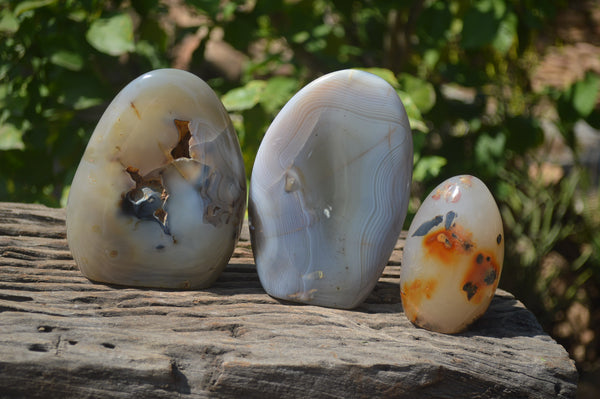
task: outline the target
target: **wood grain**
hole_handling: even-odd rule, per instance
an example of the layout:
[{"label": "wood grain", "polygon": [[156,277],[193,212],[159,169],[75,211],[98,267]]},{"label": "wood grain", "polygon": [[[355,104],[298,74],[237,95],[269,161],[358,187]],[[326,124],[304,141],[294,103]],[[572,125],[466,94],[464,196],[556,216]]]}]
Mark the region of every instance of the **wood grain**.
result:
[{"label": "wood grain", "polygon": [[246,228],[227,269],[211,289],[196,291],[137,289],[93,283],[82,276],[71,258],[66,239],[64,210],[24,204],[0,203],[0,397],[88,397],[144,398],[201,397],[289,398],[298,397],[353,398],[386,397],[411,398],[483,397],[574,398],[578,374],[566,351],[543,331],[531,312],[509,293],[499,290],[486,314],[466,333],[455,335],[438,334],[414,327],[403,315],[398,286],[403,242],[402,236],[381,279],[366,303],[351,311],[287,303],[268,296],[261,287],[253,261]]}]

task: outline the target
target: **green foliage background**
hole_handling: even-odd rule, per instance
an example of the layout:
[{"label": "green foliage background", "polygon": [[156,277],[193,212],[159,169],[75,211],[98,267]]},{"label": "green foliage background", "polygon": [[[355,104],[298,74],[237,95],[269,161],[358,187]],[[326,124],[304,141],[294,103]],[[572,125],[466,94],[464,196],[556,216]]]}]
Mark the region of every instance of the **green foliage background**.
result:
[{"label": "green foliage background", "polygon": [[[585,168],[576,161],[558,180],[545,181],[530,172],[544,165],[544,147],[549,144],[542,129],[543,120],[548,114],[575,155],[578,151],[573,126],[581,120],[600,128],[600,112],[597,106],[600,77],[592,71],[568,87],[532,90],[532,71],[543,55],[539,39],[548,35],[557,15],[569,6],[567,1],[529,0],[372,1],[320,0],[223,1],[191,0],[184,6],[178,1],[41,0],[10,2],[0,0],[0,200],[64,206],[70,182],[88,140],[106,105],[126,83],[148,70],[172,66],[190,38],[198,39],[185,67],[206,80],[221,97],[233,119],[242,147],[248,174],[264,132],[285,102],[305,84],[325,73],[344,68],[363,68],[379,75],[395,87],[406,106],[413,129],[415,160],[413,194],[407,226],[424,196],[442,180],[455,174],[470,173],[483,179],[497,198],[505,224],[507,251],[501,287],[512,291],[534,311],[545,328],[570,350],[581,368],[597,363],[599,338],[585,339],[573,328],[571,333],[561,335],[556,328],[567,322],[567,314],[574,304],[583,304],[591,316],[583,329],[600,332],[600,220],[598,216],[597,191],[590,184]],[[211,34],[221,32],[223,41],[244,56],[238,75],[226,74],[206,56]],[[175,9],[190,17],[188,23],[173,23]],[[550,45],[561,45],[555,37]]]}]

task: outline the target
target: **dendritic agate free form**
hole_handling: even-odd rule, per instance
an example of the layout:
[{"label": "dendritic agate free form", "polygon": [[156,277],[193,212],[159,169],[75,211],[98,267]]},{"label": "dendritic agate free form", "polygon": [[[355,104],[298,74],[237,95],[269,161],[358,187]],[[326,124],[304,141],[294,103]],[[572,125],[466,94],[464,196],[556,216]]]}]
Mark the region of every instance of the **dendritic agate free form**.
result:
[{"label": "dendritic agate free form", "polygon": [[406,214],[412,171],[412,143],[411,132],[404,108],[394,89],[382,79],[366,72],[355,70],[343,70],[326,75],[312,82],[296,94],[283,108],[266,133],[256,157],[250,185],[249,214],[252,245],[260,281],[270,295],[282,299],[330,307],[353,308],[363,301],[377,282],[398,238]]},{"label": "dendritic agate free form", "polygon": [[161,69],[142,75],[124,88],[110,104],[96,127],[78,168],[71,187],[67,208],[67,238],[74,259],[85,276],[96,281],[126,285],[171,288],[198,288],[210,285],[225,267],[238,239],[245,209],[246,189],[244,168],[238,141],[227,112],[215,94],[203,80],[183,70]]},{"label": "dendritic agate free form", "polygon": [[406,316],[416,325],[435,331],[446,333],[456,333],[462,331],[486,311],[494,295],[502,269],[504,254],[504,240],[501,216],[492,195],[482,181],[473,176],[461,175],[446,180],[433,190],[420,207],[409,229],[403,255],[400,284],[402,302]]}]

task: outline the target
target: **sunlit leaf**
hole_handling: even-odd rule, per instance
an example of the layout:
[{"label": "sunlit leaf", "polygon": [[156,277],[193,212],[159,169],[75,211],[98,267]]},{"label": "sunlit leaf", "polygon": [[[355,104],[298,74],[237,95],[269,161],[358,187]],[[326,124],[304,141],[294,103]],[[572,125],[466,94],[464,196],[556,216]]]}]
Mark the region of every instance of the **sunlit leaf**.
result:
[{"label": "sunlit leaf", "polygon": [[439,156],[423,156],[416,162],[413,173],[413,179],[416,181],[423,181],[427,178],[435,177],[438,176],[442,169],[447,163],[446,158]]},{"label": "sunlit leaf", "polygon": [[479,136],[475,145],[475,160],[481,174],[496,175],[499,169],[502,165],[501,160],[505,148],[506,138],[505,134],[498,134],[494,136],[484,133]]},{"label": "sunlit leaf", "polygon": [[51,4],[56,3],[57,0],[36,0],[34,1],[24,1],[20,3],[15,7],[14,12],[15,15],[18,16],[23,13],[32,10],[46,6]]},{"label": "sunlit leaf", "polygon": [[251,109],[257,104],[258,104],[261,98],[261,94],[267,84],[265,81],[254,80],[247,83],[245,86],[233,89],[222,96],[222,101],[226,109],[231,112],[234,111],[241,111]]},{"label": "sunlit leaf", "polygon": [[299,44],[303,43],[310,38],[310,36],[309,32],[305,31],[300,31],[292,36],[292,41]]},{"label": "sunlit leaf", "polygon": [[73,71],[78,71],[82,69],[83,65],[83,59],[80,54],[68,51],[63,50],[59,50],[50,56],[50,61],[54,64]]},{"label": "sunlit leaf", "polygon": [[411,129],[420,131],[425,133],[429,131],[428,127],[424,122],[421,113],[409,94],[401,90],[396,90],[396,91],[404,105],[410,123]]},{"label": "sunlit leaf", "polygon": [[424,65],[425,65],[430,69],[434,68],[440,58],[440,52],[434,49],[430,49],[425,51],[423,55],[423,59]]},{"label": "sunlit leaf", "polygon": [[435,104],[436,99],[435,90],[432,84],[409,74],[401,74],[398,78],[403,91],[408,93],[421,113],[427,113]]},{"label": "sunlit leaf", "polygon": [[383,79],[395,88],[398,88],[399,83],[395,75],[391,70],[383,68],[378,68],[375,67],[371,68],[353,68],[359,70],[371,73]]},{"label": "sunlit leaf", "polygon": [[306,50],[311,53],[317,53],[325,49],[327,45],[327,41],[325,39],[321,38],[317,38],[317,39],[309,41],[305,45]]},{"label": "sunlit leaf", "polygon": [[86,34],[87,41],[97,50],[108,55],[117,56],[134,50],[135,48],[133,33],[133,23],[131,17],[127,14],[119,14],[112,17],[99,19],[95,20],[91,25]]},{"label": "sunlit leaf", "polygon": [[499,25],[496,36],[493,41],[492,45],[501,53],[506,54],[513,44],[517,35],[517,16],[513,13],[508,13],[502,20]]},{"label": "sunlit leaf", "polygon": [[485,162],[491,159],[501,156],[504,150],[505,146],[506,139],[503,134],[499,134],[494,137],[484,133],[480,135],[475,147],[476,156],[481,162]]},{"label": "sunlit leaf", "polygon": [[266,112],[273,113],[279,110],[293,95],[298,87],[298,83],[296,79],[282,76],[277,76],[268,80],[260,96],[260,102]]},{"label": "sunlit leaf", "polygon": [[0,14],[0,32],[7,33],[14,33],[18,30],[19,26],[19,22],[12,13],[8,9],[4,9]]},{"label": "sunlit leaf", "polygon": [[322,24],[320,25],[315,27],[312,32],[314,37],[322,37],[328,35],[331,30],[331,26],[327,24]]},{"label": "sunlit leaf", "polygon": [[73,109],[77,110],[81,110],[85,109],[101,104],[103,100],[101,98],[95,97],[91,97],[79,96],[73,103]]},{"label": "sunlit leaf", "polygon": [[14,126],[10,124],[4,124],[0,125],[0,150],[21,150],[25,148],[24,142],[22,140],[22,132]]},{"label": "sunlit leaf", "polygon": [[597,101],[600,88],[600,76],[594,73],[588,73],[583,80],[578,81],[573,88],[573,106],[578,113],[582,116],[587,116],[591,113],[595,106]]},{"label": "sunlit leaf", "polygon": [[69,185],[67,185],[63,187],[63,188],[59,202],[61,207],[66,207],[71,186]]},{"label": "sunlit leaf", "polygon": [[157,69],[164,68],[168,67],[168,63],[162,58],[160,53],[156,47],[156,46],[145,40],[141,40],[136,43],[136,53],[146,58],[150,64],[153,69]]}]

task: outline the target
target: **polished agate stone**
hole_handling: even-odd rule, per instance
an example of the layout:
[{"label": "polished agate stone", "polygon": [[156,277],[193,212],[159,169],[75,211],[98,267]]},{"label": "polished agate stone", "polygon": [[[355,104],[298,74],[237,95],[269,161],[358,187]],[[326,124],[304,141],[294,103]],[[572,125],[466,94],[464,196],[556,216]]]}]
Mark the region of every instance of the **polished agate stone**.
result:
[{"label": "polished agate stone", "polygon": [[266,292],[279,299],[338,308],[354,308],[365,299],[380,277],[400,233],[407,210],[412,172],[413,151],[410,126],[402,103],[393,88],[381,78],[366,72],[355,70],[343,70],[326,75],[312,82],[296,94],[283,108],[267,131],[257,154],[250,183],[249,212],[251,240],[259,278]]},{"label": "polished agate stone", "polygon": [[216,95],[205,82],[191,73],[174,69],[161,69],[144,74],[127,85],[109,105],[93,133],[73,180],[67,206],[67,238],[73,257],[84,275],[94,281],[135,286],[174,288],[198,288],[210,285],[227,264],[239,236],[245,210],[246,188],[244,165],[238,141],[227,112]]},{"label": "polished agate stone", "polygon": [[493,297],[501,275],[504,253],[504,237],[501,217],[493,196],[482,181],[473,176],[462,175],[450,178],[435,188],[421,205],[410,226],[403,254],[400,287],[404,312],[411,322],[426,329],[446,333],[456,333],[464,330],[485,312]]}]

